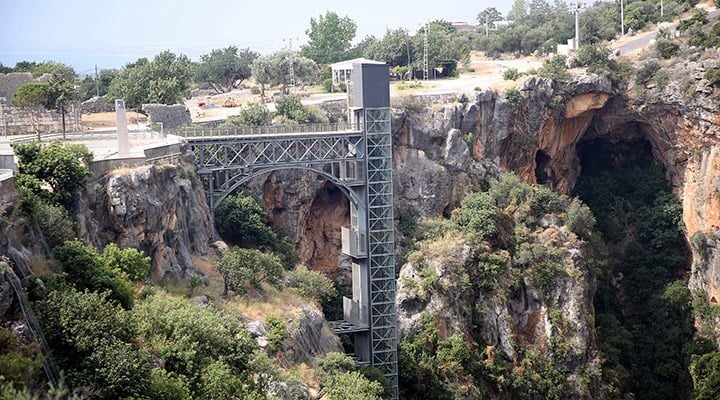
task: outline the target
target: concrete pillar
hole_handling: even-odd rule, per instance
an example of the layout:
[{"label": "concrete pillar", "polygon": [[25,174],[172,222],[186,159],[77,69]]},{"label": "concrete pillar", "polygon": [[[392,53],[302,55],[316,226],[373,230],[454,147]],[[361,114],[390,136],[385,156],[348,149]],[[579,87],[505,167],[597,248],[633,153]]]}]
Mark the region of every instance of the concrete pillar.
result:
[{"label": "concrete pillar", "polygon": [[117,125],[118,154],[119,157],[129,157],[129,140],[125,105],[123,99],[115,99],[115,106]]}]

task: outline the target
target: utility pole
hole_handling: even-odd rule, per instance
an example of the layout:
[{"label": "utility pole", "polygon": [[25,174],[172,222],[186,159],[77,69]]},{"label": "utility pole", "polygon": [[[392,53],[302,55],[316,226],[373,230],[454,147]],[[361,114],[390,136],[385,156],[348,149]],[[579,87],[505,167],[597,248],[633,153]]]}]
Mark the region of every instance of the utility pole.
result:
[{"label": "utility pole", "polygon": [[575,36],[574,47],[576,51],[579,50],[580,45],[579,40],[579,21],[580,5],[581,7],[579,0],[576,0],[575,19]]},{"label": "utility pole", "polygon": [[423,73],[423,80],[428,80],[429,71],[428,48],[428,25],[426,22],[425,26],[424,39],[423,68],[424,68]]},{"label": "utility pole", "polygon": [[621,19],[621,36],[623,36],[625,35],[624,24],[624,0],[620,0]]},{"label": "utility pole", "polygon": [[485,16],[485,35],[486,37],[489,36],[489,16],[487,13]]},{"label": "utility pole", "polygon": [[663,19],[664,15],[664,13],[663,0],[660,0],[660,8],[661,20]]},{"label": "utility pole", "polygon": [[289,61],[290,83],[290,93],[292,94],[294,91],[295,82],[294,69],[294,55],[292,49],[292,38],[290,38],[289,41]]},{"label": "utility pole", "polygon": [[406,30],[406,38],[407,58],[407,65],[409,71],[410,69],[411,59],[409,41],[410,39],[408,30]]},{"label": "utility pole", "polygon": [[99,92],[99,77],[97,65],[95,65],[95,74],[96,92],[96,96],[100,97]]}]

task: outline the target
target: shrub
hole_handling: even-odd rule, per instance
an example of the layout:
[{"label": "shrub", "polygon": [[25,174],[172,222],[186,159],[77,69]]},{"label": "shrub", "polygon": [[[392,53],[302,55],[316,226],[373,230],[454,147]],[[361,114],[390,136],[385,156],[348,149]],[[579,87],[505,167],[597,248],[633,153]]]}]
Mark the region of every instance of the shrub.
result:
[{"label": "shrub", "polygon": [[270,112],[264,104],[250,102],[242,106],[236,120],[240,125],[251,126],[261,126],[268,125],[270,121]]},{"label": "shrub", "polygon": [[556,55],[550,59],[545,61],[542,66],[538,72],[539,76],[545,77],[557,80],[565,80],[569,78],[569,75],[566,67],[567,57],[562,55]]},{"label": "shrub", "polygon": [[655,73],[661,69],[661,66],[659,62],[655,60],[650,60],[637,70],[636,79],[636,83],[640,85],[641,84],[646,84],[653,77]]},{"label": "shrub", "polygon": [[75,236],[74,229],[74,223],[70,218],[67,211],[64,207],[46,202],[36,197],[36,200],[31,207],[30,214],[32,218],[37,224],[50,247],[53,248],[62,244],[66,241],[71,239]]},{"label": "shrub", "polygon": [[188,382],[184,376],[169,372],[160,368],[152,368],[150,375],[150,382],[147,395],[149,399],[166,400],[191,400],[192,396]]},{"label": "shrub", "polygon": [[503,73],[503,79],[505,80],[509,80],[513,81],[517,80],[520,76],[520,74],[516,68],[507,68]]},{"label": "shrub", "polygon": [[599,67],[607,67],[610,62],[609,56],[610,54],[610,49],[602,45],[596,44],[588,44],[580,47],[576,57],[573,61],[573,66],[578,67],[588,67],[592,66]]},{"label": "shrub", "polygon": [[704,78],[713,86],[718,87],[716,86],[720,86],[720,68],[712,68],[707,70],[706,70],[704,74]]},{"label": "shrub", "polygon": [[299,123],[307,123],[309,119],[308,112],[302,104],[300,98],[296,96],[282,96],[275,101],[277,115],[283,116]]},{"label": "shrub", "polygon": [[107,245],[104,249],[102,256],[104,263],[109,269],[121,271],[126,274],[129,279],[135,282],[140,281],[146,278],[150,270],[150,257],[145,256],[142,252],[132,248],[120,249],[116,244],[112,243]]},{"label": "shrub", "polygon": [[497,222],[497,210],[495,202],[488,193],[472,193],[465,197],[460,208],[453,214],[453,219],[459,228],[467,232],[472,232],[478,235],[482,239],[490,237],[497,233],[496,220]]},{"label": "shrub", "polygon": [[322,300],[332,298],[336,296],[337,292],[332,281],[321,273],[316,271],[309,270],[305,265],[299,265],[294,269],[286,273],[287,283],[289,287],[296,289],[301,296],[307,297],[319,302]]},{"label": "shrub", "polygon": [[224,288],[223,295],[227,294],[228,289],[243,293],[246,291],[245,287],[250,286],[258,289],[262,281],[277,285],[282,277],[283,267],[278,257],[271,254],[266,254],[254,249],[234,248],[221,256],[215,263],[216,269],[223,275],[224,281]]},{"label": "shrub", "polygon": [[54,256],[66,278],[67,282],[79,289],[88,289],[92,291],[101,292],[106,290],[110,291],[110,298],[117,301],[124,307],[128,309],[132,307],[134,292],[132,285],[124,273],[108,266],[96,250],[79,240],[66,241],[62,246],[56,247],[53,251]]},{"label": "shrub", "polygon": [[509,102],[514,105],[517,105],[522,101],[523,97],[522,93],[518,90],[513,88],[514,89],[508,89],[506,92],[505,96],[508,101]]},{"label": "shrub", "polygon": [[575,198],[570,203],[566,211],[566,219],[565,223],[572,232],[576,234],[579,238],[584,239],[588,238],[593,232],[596,222],[591,210],[579,199]]},{"label": "shrub", "polygon": [[323,90],[326,92],[332,92],[333,86],[333,82],[332,78],[327,78],[322,81]]},{"label": "shrub", "polygon": [[671,58],[677,54],[679,50],[679,45],[673,41],[669,39],[663,38],[659,38],[656,42],[656,50],[661,57],[665,59]]},{"label": "shrub", "polygon": [[287,327],[284,321],[272,316],[268,316],[266,320],[268,327],[267,331],[268,347],[271,351],[275,351],[280,349],[284,341],[287,336]]},{"label": "shrub", "polygon": [[151,352],[164,361],[165,370],[187,377],[189,382],[194,385],[201,380],[201,376],[206,367],[220,360],[229,367],[234,374],[239,375],[248,369],[248,365],[257,346],[251,336],[237,319],[208,307],[199,308],[187,301],[166,296],[156,295],[148,298],[132,310],[132,317],[136,323],[138,335],[143,342],[147,343]]}]

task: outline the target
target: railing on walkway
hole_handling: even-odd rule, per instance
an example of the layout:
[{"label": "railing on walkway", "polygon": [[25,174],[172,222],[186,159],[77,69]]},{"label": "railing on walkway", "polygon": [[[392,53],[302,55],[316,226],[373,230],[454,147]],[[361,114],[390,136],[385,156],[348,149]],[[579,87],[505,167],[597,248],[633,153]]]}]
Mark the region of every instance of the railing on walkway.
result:
[{"label": "railing on walkway", "polygon": [[253,127],[210,128],[198,127],[183,127],[179,128],[173,133],[179,136],[190,137],[238,136],[253,135],[297,134],[308,133],[339,132],[362,132],[363,127],[357,124],[349,124],[344,121],[339,123],[310,124],[288,125],[272,125]]},{"label": "railing on walkway", "polygon": [[[55,140],[72,141],[92,141],[113,140],[117,139],[117,130],[106,130],[104,131],[87,131],[59,133],[47,133],[41,134],[41,141],[46,142]],[[127,136],[131,139],[161,139],[166,137],[165,133],[161,133],[153,130],[146,130],[144,131],[129,131]],[[11,139],[11,142],[28,142],[37,141],[37,135],[28,135]]]},{"label": "railing on walkway", "polygon": [[32,335],[34,340],[39,344],[44,357],[43,368],[49,381],[56,386],[59,384],[60,377],[59,370],[51,351],[46,341],[39,324],[24,292],[23,287],[19,279],[8,263],[4,261],[0,261],[0,276],[4,275],[13,288],[19,303],[21,311],[25,318],[28,328]]}]

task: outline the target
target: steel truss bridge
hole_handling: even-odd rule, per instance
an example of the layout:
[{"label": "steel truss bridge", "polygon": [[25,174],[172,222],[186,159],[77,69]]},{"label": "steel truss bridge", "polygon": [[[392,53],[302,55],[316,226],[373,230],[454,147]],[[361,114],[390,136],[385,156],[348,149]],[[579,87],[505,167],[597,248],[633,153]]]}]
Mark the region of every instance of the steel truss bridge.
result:
[{"label": "steel truss bridge", "polygon": [[395,270],[393,216],[391,120],[387,66],[368,64],[355,64],[353,82],[349,86],[349,123],[319,126],[265,127],[234,130],[192,130],[181,132],[194,155],[199,174],[205,182],[209,205],[213,212],[223,199],[240,186],[259,175],[283,169],[304,169],[325,177],[345,193],[350,203],[350,225],[342,227],[343,253],[351,256],[353,263],[352,298],[343,298],[344,317],[342,321],[330,322],[334,332],[353,334],[356,360],[381,369],[393,385],[392,400],[398,397],[397,330],[395,299]]}]

